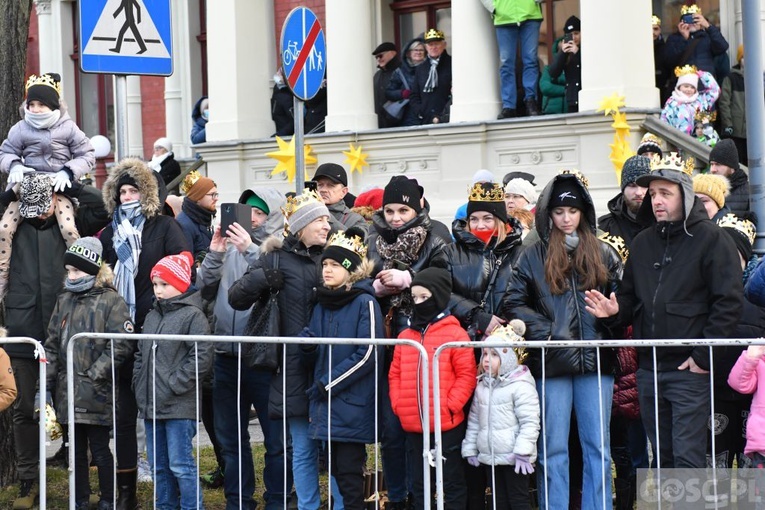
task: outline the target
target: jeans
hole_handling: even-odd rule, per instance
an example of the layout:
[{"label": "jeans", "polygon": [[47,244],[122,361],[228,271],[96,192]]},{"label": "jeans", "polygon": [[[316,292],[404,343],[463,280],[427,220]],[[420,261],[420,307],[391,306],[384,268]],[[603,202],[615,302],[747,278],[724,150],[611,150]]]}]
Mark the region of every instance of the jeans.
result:
[{"label": "jeans", "polygon": [[[215,429],[225,462],[224,483],[227,510],[239,509],[240,496],[243,509],[254,509],[255,476],[248,429],[250,406],[255,407],[264,437],[265,457],[263,476],[265,491],[263,498],[267,510],[284,509],[285,485],[289,495],[292,485],[292,475],[291,448],[287,447],[285,452],[282,421],[268,419],[268,400],[270,389],[271,374],[242,367],[241,379],[238,379],[238,358],[216,354],[214,364],[214,413]],[[287,463],[287,479],[285,484],[284,473],[285,459]],[[237,401],[240,405],[240,413],[237,418]],[[239,466],[241,460],[241,491]],[[241,391],[239,402],[236,394]],[[237,428],[241,426],[241,437]],[[242,447],[240,455],[240,440]]]},{"label": "jeans", "polygon": [[[390,502],[404,502],[412,486],[412,477],[411,468],[408,464],[407,447],[407,434],[403,429],[399,419],[392,410],[389,392],[388,379],[387,375],[381,380],[379,403],[382,423],[381,442],[381,450],[384,479],[388,490],[388,497]],[[418,464],[414,469],[422,469]]]},{"label": "jeans", "polygon": [[539,78],[539,68],[537,51],[541,24],[541,20],[527,20],[519,25],[496,26],[495,29],[501,62],[500,73],[502,108],[515,109],[517,101],[516,78],[516,58],[518,43],[520,43],[523,68],[522,81],[525,98],[536,98],[537,83]]},{"label": "jeans", "polygon": [[[538,466],[537,475],[540,509],[546,509],[545,500],[549,505],[549,509],[569,510],[569,466],[568,444],[572,407],[575,412],[583,459],[582,508],[612,510],[611,479],[610,434],[609,429],[613,389],[613,376],[593,374],[556,377],[544,380],[544,396],[542,379],[537,379],[537,389],[543,406],[542,429],[538,443]],[[601,438],[601,420],[604,433]],[[602,415],[599,407],[602,401]],[[547,483],[547,496],[544,492]]]},{"label": "jeans", "polygon": [[[318,464],[319,442],[310,438],[308,416],[287,418],[293,451],[292,460],[292,469],[296,493],[298,498],[298,510],[319,510],[321,503],[319,489]],[[332,496],[335,500],[333,510],[344,510],[343,500],[334,476],[331,479],[331,488]]]},{"label": "jeans", "polygon": [[192,449],[194,438],[196,434],[196,420],[182,419],[153,420],[145,419],[147,441],[148,459],[155,477],[156,491],[156,510],[176,510],[180,506],[180,510],[190,510],[203,509],[202,490],[199,484],[196,464]]}]

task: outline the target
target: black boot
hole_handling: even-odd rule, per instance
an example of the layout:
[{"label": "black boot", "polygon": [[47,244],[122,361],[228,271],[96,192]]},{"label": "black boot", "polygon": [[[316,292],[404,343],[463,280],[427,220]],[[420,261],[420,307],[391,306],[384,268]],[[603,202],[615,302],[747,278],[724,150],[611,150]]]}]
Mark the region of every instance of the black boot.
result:
[{"label": "black boot", "polygon": [[527,114],[529,116],[539,116],[541,113],[538,108],[536,100],[532,97],[529,97],[524,100],[524,104],[526,108]]},{"label": "black boot", "polygon": [[140,508],[136,494],[137,469],[134,469],[126,471],[118,471],[117,476],[118,496],[116,510],[136,510]]}]

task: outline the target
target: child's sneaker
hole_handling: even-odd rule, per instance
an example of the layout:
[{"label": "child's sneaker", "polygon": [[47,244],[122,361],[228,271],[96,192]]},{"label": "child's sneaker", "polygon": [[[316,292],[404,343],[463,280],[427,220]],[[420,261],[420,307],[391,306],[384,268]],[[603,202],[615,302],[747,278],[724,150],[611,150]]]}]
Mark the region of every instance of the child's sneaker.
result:
[{"label": "child's sneaker", "polygon": [[143,457],[139,457],[138,461],[137,470],[137,481],[140,483],[152,483],[153,479],[150,465],[148,462],[148,460]]}]

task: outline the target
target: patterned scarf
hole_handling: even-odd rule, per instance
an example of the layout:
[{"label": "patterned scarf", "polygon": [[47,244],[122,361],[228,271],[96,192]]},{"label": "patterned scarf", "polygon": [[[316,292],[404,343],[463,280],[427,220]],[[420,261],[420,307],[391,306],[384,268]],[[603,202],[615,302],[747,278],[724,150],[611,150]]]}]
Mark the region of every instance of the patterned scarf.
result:
[{"label": "patterned scarf", "polygon": [[114,271],[114,283],[118,292],[125,300],[128,305],[132,320],[135,320],[136,305],[135,286],[135,279],[138,269],[138,262],[142,248],[141,241],[142,232],[146,219],[142,212],[140,201],[134,201],[119,206],[114,213],[112,223],[114,233],[113,240],[113,245],[118,259]]},{"label": "patterned scarf", "polygon": [[430,62],[430,66],[429,73],[427,80],[423,88],[423,92],[427,93],[431,92],[438,87],[438,78],[437,67],[441,58],[429,58]]},{"label": "patterned scarf", "polygon": [[[398,235],[397,239],[392,243],[387,243],[382,236],[378,236],[376,242],[376,247],[378,254],[383,258],[383,269],[389,269],[394,268],[394,261],[398,261],[410,266],[418,259],[420,251],[424,243],[427,236],[427,230],[422,226],[415,226]],[[399,307],[405,314],[410,315],[413,309],[413,303],[410,290],[406,289],[400,293],[391,297],[391,306]]]}]

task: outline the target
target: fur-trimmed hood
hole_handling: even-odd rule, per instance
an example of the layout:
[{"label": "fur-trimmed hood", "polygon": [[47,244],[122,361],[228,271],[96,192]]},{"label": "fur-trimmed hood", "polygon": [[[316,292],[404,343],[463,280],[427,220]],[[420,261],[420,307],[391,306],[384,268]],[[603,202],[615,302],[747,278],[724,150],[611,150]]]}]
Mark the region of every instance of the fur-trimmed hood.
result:
[{"label": "fur-trimmed hood", "polygon": [[367,259],[368,258],[363,258],[361,264],[350,274],[349,285],[353,285],[355,283],[365,279],[370,278],[374,268],[374,263]]},{"label": "fur-trimmed hood", "polygon": [[115,165],[111,170],[102,188],[103,198],[106,209],[111,216],[120,204],[117,183],[125,176],[129,176],[134,179],[139,190],[141,207],[142,212],[147,219],[159,215],[162,208],[159,192],[159,186],[155,172],[148,167],[145,162],[137,158],[125,158]]},{"label": "fur-trimmed hood", "polygon": [[261,253],[264,254],[274,252],[280,250],[284,243],[282,237],[278,237],[272,235],[265,239],[261,245]]}]

